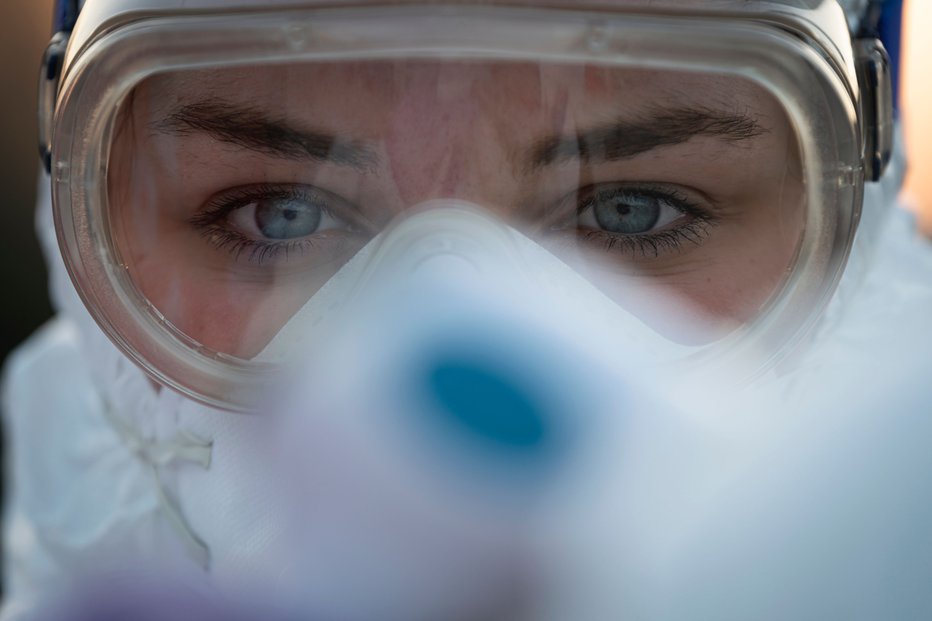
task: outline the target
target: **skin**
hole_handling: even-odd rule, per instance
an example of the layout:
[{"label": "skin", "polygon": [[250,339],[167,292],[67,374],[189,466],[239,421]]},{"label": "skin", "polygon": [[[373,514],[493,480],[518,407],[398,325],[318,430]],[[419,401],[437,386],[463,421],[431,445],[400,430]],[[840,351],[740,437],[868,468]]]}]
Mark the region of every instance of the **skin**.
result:
[{"label": "skin", "polygon": [[[255,355],[299,307],[351,256],[396,216],[429,199],[452,198],[474,202],[534,238],[656,329],[674,340],[694,343],[712,341],[753,319],[779,289],[796,253],[805,215],[802,175],[794,134],[776,102],[760,88],[737,78],[572,66],[411,61],[233,69],[156,76],[138,86],[119,117],[108,174],[110,201],[124,258],[140,289],[177,328],[214,350],[247,358]],[[274,253],[229,243],[230,234],[263,243],[248,205],[215,216],[219,206],[265,185],[318,188],[328,193],[329,227]],[[609,185],[674,194],[692,205],[690,214],[666,207],[660,226],[646,234],[622,235],[601,230],[591,208],[578,215],[582,203]],[[210,124],[230,111],[228,121],[264,119],[306,132],[334,137],[355,160],[339,162],[257,148]],[[704,132],[641,152],[626,153],[625,137],[671,110],[697,110],[734,121],[729,133]],[[615,132],[614,156],[606,157],[604,147],[577,139],[623,121],[625,132]],[[546,145],[578,146],[548,159]]]}]

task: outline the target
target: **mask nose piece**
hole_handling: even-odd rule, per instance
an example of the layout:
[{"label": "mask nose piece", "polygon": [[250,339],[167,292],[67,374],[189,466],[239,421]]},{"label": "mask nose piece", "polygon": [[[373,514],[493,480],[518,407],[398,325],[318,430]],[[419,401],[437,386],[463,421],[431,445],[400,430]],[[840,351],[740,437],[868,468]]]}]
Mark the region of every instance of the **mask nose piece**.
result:
[{"label": "mask nose piece", "polygon": [[480,264],[474,257],[474,253],[463,252],[453,240],[441,238],[437,239],[424,240],[427,247],[420,251],[415,249],[414,254],[418,257],[409,268],[409,275],[419,281],[452,280],[463,278],[474,278],[482,272]]},{"label": "mask nose piece", "polygon": [[503,265],[517,265],[518,244],[511,229],[487,211],[470,202],[451,199],[437,199],[418,204],[408,211],[389,228],[389,233],[376,250],[369,263],[376,271],[387,264],[399,274],[434,274],[450,268],[451,275],[468,274],[492,274]]}]

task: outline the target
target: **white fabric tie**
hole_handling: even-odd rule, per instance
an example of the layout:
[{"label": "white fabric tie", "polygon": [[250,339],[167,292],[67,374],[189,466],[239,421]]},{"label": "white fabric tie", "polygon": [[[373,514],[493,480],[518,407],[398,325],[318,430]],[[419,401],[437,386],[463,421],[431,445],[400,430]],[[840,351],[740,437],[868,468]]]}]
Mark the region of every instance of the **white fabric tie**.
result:
[{"label": "white fabric tie", "polygon": [[176,500],[171,497],[161,477],[161,468],[177,462],[185,462],[197,464],[206,470],[210,467],[213,446],[211,442],[205,441],[184,430],[177,431],[171,439],[164,441],[150,440],[142,437],[135,429],[116,414],[110,404],[106,403],[103,410],[106,418],[122,439],[127,449],[149,466],[155,483],[160,507],[181,538],[186,548],[197,563],[205,569],[209,568],[210,560],[209,548],[190,526],[181,511]]}]

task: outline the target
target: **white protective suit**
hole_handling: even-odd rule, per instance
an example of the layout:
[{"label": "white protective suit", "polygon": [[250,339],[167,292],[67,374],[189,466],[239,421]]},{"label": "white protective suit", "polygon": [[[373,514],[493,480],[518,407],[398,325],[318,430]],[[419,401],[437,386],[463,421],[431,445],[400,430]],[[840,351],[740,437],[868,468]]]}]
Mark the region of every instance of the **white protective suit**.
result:
[{"label": "white protective suit", "polygon": [[[641,612],[648,618],[768,618],[760,612],[795,618],[917,618],[923,602],[907,595],[897,611],[890,596],[897,579],[907,594],[932,566],[928,532],[923,541],[908,539],[930,504],[916,499],[932,491],[932,457],[918,462],[922,447],[902,442],[932,429],[917,404],[932,402],[923,372],[932,369],[932,338],[924,337],[932,310],[932,248],[915,234],[909,214],[893,207],[905,165],[899,156],[882,182],[868,187],[863,219],[846,274],[811,346],[783,366],[764,388],[770,410],[789,413],[778,439],[757,445],[772,451],[768,459],[782,468],[763,474],[761,462],[746,462],[749,478],[736,480],[736,489],[754,490],[755,476],[774,478],[777,491],[789,487],[822,450],[830,463],[810,488],[813,500],[828,489],[837,494],[841,513],[891,507],[854,522],[853,531],[896,533],[900,541],[878,539],[874,548],[853,551],[849,564],[810,548],[811,557],[792,557],[774,582],[758,581],[742,571],[741,532],[732,520],[753,520],[779,499],[781,491],[746,505],[727,495],[694,522],[682,549],[667,557],[668,565],[652,567]],[[232,582],[276,536],[276,491],[255,479],[250,463],[261,458],[261,420],[207,409],[155,385],[110,343],[82,306],[61,263],[51,221],[47,178],[42,178],[37,223],[50,267],[52,296],[58,315],[12,355],[4,373],[3,410],[8,448],[4,541],[4,620],[22,618],[109,549],[121,556],[205,568],[220,582]],[[873,445],[885,459],[876,478],[860,487],[847,479],[871,470],[857,458]],[[802,578],[775,585],[782,577],[826,575],[843,566],[859,568],[832,580],[814,595]],[[824,526],[842,518],[818,506],[808,536],[816,538]],[[703,575],[703,546],[717,546],[726,562]],[[789,571],[795,561],[811,563],[813,573]],[[598,583],[580,587],[579,593],[606,594]],[[870,406],[889,394],[890,412]],[[579,619],[598,612],[573,610],[566,614]],[[661,604],[671,588],[682,597]],[[843,448],[832,444],[837,437],[847,438]],[[824,408],[824,418],[804,417]],[[746,589],[732,599],[737,582]],[[751,533],[747,541],[759,541],[761,532]],[[863,503],[850,505],[863,492]],[[794,446],[799,453],[780,452]]]}]

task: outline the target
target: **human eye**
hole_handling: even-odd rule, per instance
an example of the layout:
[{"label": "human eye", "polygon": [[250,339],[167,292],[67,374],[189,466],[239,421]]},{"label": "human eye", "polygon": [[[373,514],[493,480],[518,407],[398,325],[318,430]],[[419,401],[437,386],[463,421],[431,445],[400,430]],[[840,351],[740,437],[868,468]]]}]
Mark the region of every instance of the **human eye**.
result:
[{"label": "human eye", "polygon": [[659,257],[665,253],[678,251],[685,242],[700,246],[714,220],[711,209],[701,204],[698,199],[675,187],[666,185],[622,183],[592,184],[575,194],[577,234],[586,242],[601,245],[607,251],[620,251],[644,257]]},{"label": "human eye", "polygon": [[260,184],[233,188],[214,195],[190,221],[214,247],[228,252],[236,259],[244,259],[260,265],[281,258],[288,259],[319,248],[323,244],[337,244],[348,237],[360,235],[359,224],[350,224],[352,207],[337,196],[313,186],[296,184]]}]

